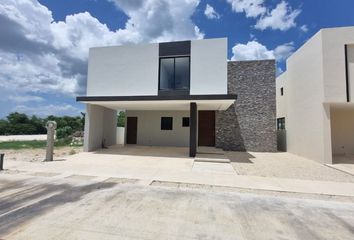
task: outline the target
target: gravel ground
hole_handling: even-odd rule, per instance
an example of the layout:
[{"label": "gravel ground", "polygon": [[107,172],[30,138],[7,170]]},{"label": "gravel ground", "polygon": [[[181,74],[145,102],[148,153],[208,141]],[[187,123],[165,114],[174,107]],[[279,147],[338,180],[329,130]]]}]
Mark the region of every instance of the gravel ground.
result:
[{"label": "gravel ground", "polygon": [[[5,162],[7,158],[8,159],[10,160],[25,161],[34,162],[39,161],[43,161],[45,157],[46,152],[46,148],[41,148],[37,149],[32,149],[10,150],[0,150],[1,153],[5,153]],[[68,147],[58,147],[54,149],[54,159],[59,159],[64,156],[72,155],[77,153],[82,152],[82,147],[72,147],[66,146]]]},{"label": "gravel ground", "polygon": [[267,177],[289,178],[311,180],[329,181],[344,182],[354,182],[354,176],[326,166],[314,161],[288,153],[278,153],[234,152],[227,152],[227,154],[235,171],[240,175],[247,175]]}]

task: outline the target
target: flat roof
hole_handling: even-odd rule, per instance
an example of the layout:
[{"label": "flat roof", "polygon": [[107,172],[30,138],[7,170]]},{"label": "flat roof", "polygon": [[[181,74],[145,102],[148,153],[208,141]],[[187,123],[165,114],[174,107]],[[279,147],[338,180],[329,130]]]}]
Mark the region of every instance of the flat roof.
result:
[{"label": "flat roof", "polygon": [[237,100],[237,95],[231,94],[223,94],[219,95],[196,95],[174,96],[105,96],[87,96],[77,97],[77,101],[82,102],[88,104],[97,105],[112,109],[119,110],[125,109],[128,110],[190,110],[190,102],[195,102],[198,106],[198,110],[225,110],[233,104]]},{"label": "flat roof", "polygon": [[215,95],[181,95],[175,96],[169,95],[161,96],[157,95],[149,96],[151,95],[141,96],[78,96],[75,101],[82,102],[90,102],[113,101],[153,101],[176,100],[192,100],[190,101],[197,100],[236,100],[238,95],[234,94],[219,94]]}]

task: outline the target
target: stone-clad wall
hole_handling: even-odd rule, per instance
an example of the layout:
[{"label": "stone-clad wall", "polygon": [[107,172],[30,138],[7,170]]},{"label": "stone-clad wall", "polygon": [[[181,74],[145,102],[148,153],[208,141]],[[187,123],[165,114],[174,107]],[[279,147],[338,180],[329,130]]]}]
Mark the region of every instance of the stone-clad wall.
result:
[{"label": "stone-clad wall", "polygon": [[216,146],[225,150],[242,151],[266,151],[271,152],[276,151],[277,147],[276,138],[276,108],[275,75],[275,60],[263,60],[261,61],[234,61],[228,62],[228,94],[237,94],[237,98],[236,103],[231,106],[227,111],[216,111]]}]

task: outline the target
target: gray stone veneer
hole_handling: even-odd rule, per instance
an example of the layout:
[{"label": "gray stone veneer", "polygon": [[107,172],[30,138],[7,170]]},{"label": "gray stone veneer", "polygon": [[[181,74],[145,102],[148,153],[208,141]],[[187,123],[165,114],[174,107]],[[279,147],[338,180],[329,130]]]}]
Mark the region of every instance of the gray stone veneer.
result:
[{"label": "gray stone veneer", "polygon": [[237,94],[238,97],[235,104],[225,111],[216,111],[216,146],[225,150],[242,151],[262,151],[271,152],[276,151],[277,147],[276,136],[276,108],[275,75],[275,60],[264,60],[260,61],[232,61],[228,62],[228,94]]}]

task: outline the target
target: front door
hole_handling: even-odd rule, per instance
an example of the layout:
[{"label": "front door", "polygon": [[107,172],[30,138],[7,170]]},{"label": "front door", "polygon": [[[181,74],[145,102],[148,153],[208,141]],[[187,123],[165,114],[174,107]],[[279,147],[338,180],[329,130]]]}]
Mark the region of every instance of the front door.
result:
[{"label": "front door", "polygon": [[137,117],[127,117],[127,126],[126,143],[129,144],[137,144],[137,121],[138,121]]},{"label": "front door", "polygon": [[215,111],[199,111],[198,120],[198,145],[201,146],[215,146]]}]

